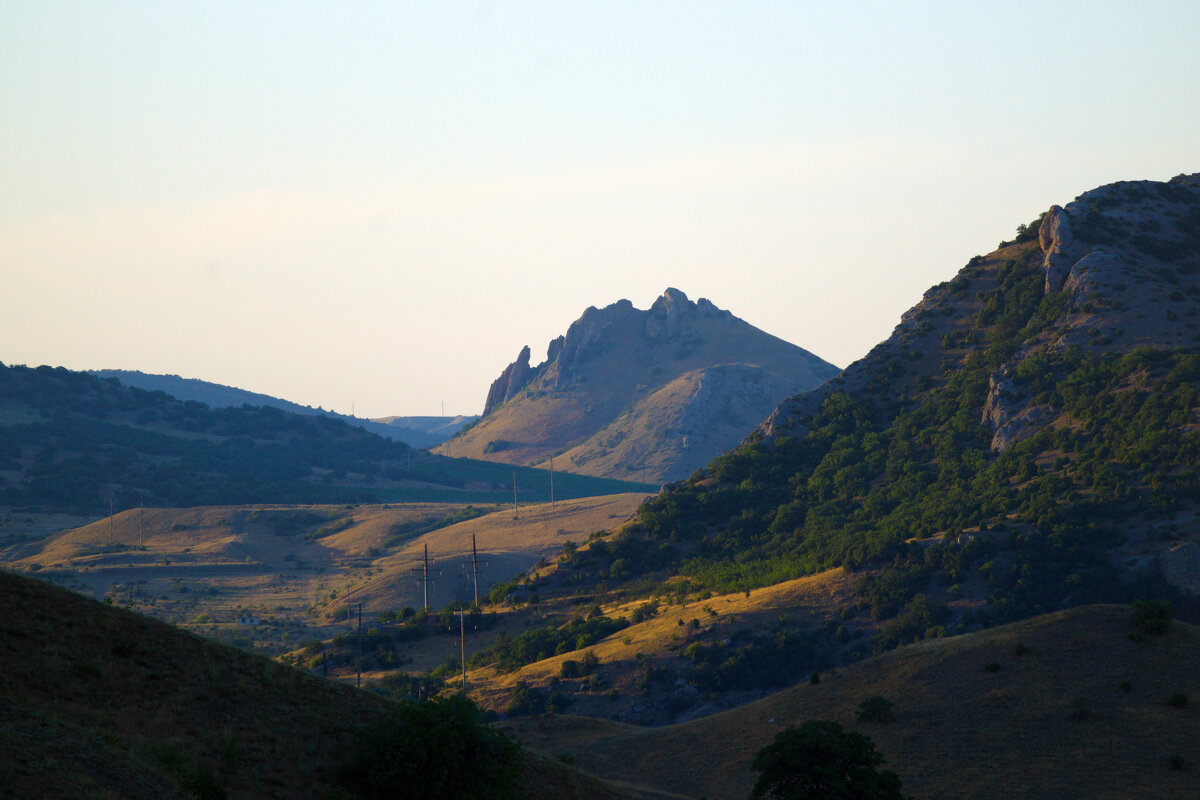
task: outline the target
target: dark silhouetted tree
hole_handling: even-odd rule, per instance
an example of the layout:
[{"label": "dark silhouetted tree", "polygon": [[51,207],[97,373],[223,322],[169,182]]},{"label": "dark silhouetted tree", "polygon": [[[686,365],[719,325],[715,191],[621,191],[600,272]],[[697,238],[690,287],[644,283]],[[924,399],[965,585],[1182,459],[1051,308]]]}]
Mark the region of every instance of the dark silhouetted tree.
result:
[{"label": "dark silhouetted tree", "polygon": [[789,727],[777,735],[774,741],[759,752],[752,766],[760,774],[749,800],[904,800],[899,777],[895,773],[875,769],[885,760],[876,750],[870,738],[856,732],[843,730],[838,723],[822,720],[811,720],[803,723],[800,728]]}]

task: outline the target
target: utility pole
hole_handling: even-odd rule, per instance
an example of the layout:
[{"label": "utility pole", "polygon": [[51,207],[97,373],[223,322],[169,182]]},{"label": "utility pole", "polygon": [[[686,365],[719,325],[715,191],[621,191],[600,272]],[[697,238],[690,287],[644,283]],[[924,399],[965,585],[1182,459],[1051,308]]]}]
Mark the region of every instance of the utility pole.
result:
[{"label": "utility pole", "polygon": [[422,566],[421,568],[413,569],[412,572],[421,576],[417,579],[423,584],[423,594],[424,604],[422,610],[426,612],[429,608],[429,600],[428,593],[429,585],[433,580],[430,573],[440,573],[442,570],[431,570],[429,566],[428,545],[425,545]]},{"label": "utility pole", "polygon": [[358,643],[357,666],[357,687],[361,689],[361,667],[362,645],[362,602],[358,603]]},{"label": "utility pole", "polygon": [[550,458],[550,501],[553,507],[555,503],[554,492],[554,475],[553,456],[551,453]]},{"label": "utility pole", "polygon": [[[472,568],[471,566],[474,594],[474,607],[479,609],[478,580],[478,568],[480,565],[477,554],[476,541],[476,535],[472,533]],[[488,561],[484,561],[481,565],[487,566]]]},{"label": "utility pole", "polygon": [[514,503],[514,520],[519,518],[519,509],[517,495],[517,475],[515,469],[513,471],[513,481]]},{"label": "utility pole", "polygon": [[462,688],[463,696],[467,697],[466,671],[465,658],[465,633],[464,610],[460,604],[460,657],[462,672]]}]

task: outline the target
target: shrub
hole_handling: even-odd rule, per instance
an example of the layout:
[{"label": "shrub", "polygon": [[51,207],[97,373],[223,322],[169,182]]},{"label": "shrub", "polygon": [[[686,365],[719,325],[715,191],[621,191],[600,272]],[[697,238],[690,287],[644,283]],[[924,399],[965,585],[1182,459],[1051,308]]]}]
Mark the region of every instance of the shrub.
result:
[{"label": "shrub", "polygon": [[893,702],[881,696],[877,695],[864,700],[859,706],[857,717],[860,721],[880,723],[886,723],[894,721]]},{"label": "shrub", "polygon": [[1164,634],[1169,630],[1174,611],[1174,607],[1169,601],[1153,600],[1134,601],[1132,616],[1132,622],[1139,632],[1150,634]]},{"label": "shrub", "polygon": [[988,672],[996,672],[1000,671],[1001,667],[998,662],[987,662],[984,666],[984,670]]},{"label": "shrub", "polygon": [[1177,708],[1182,708],[1186,707],[1188,700],[1187,695],[1181,692],[1176,692],[1171,695],[1168,700],[1168,704],[1172,707]]},{"label": "shrub", "polygon": [[750,796],[750,800],[769,798],[780,800],[807,798],[821,798],[825,800],[856,800],[863,797],[878,800],[902,800],[900,779],[894,773],[875,769],[884,761],[868,737],[853,731],[844,731],[838,723],[822,720],[808,720],[799,729],[790,726],[778,734],[772,742],[760,750],[752,765],[760,774]]},{"label": "shrub", "polygon": [[516,781],[522,764],[520,745],[506,735],[487,726],[478,707],[460,696],[446,699],[399,704],[392,714],[361,732],[350,760],[340,771],[339,776],[351,796],[365,800],[400,797],[417,800],[451,797],[475,800],[486,798],[508,799],[517,797]]},{"label": "shrub", "polygon": [[1184,760],[1181,754],[1172,754],[1169,759],[1169,763],[1172,770],[1178,771],[1183,769],[1184,765]]}]

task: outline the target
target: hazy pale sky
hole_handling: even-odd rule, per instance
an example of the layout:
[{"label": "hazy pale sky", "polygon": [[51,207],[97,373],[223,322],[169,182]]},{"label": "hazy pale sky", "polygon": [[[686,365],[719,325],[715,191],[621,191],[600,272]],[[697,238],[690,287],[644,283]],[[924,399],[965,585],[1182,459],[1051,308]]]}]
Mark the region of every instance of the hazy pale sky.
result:
[{"label": "hazy pale sky", "polygon": [[1200,2],[1173,2],[508,2],[6,2],[0,15],[0,362],[181,374],[366,416],[479,413],[490,382],[527,343],[535,361],[585,308],[627,298],[643,309],[670,285],[843,366],[865,354],[929,288],[1048,208],[1102,183],[1200,172]]}]

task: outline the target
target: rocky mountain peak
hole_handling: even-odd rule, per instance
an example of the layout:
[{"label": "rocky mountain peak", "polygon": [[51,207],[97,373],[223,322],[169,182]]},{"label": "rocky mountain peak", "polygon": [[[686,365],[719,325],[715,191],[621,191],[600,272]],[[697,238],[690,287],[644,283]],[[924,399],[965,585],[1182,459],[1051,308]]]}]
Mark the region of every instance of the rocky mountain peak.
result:
[{"label": "rocky mountain peak", "polygon": [[[547,347],[547,361],[531,367],[527,345],[490,386],[483,420],[455,440],[455,453],[536,465],[554,456],[564,468],[601,476],[678,478],[737,441],[788,394],[821,383],[839,370],[812,354],[757,329],[703,298],[693,302],[677,288],[667,288],[646,311],[638,309],[626,298],[602,308],[590,307]],[[741,370],[710,371],[721,365],[738,365]],[[675,450],[687,450],[687,459],[675,458]],[[649,454],[663,455],[651,464]]]}]

